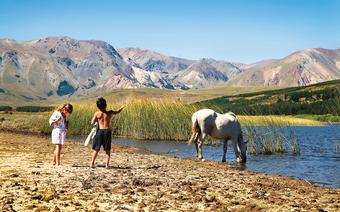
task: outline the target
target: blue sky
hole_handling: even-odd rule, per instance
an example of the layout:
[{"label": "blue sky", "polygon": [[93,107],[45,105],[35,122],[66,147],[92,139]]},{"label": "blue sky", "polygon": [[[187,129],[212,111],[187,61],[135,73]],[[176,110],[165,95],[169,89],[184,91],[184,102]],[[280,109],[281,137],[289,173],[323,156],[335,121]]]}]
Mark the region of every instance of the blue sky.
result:
[{"label": "blue sky", "polygon": [[239,62],[251,63],[264,59],[281,58],[297,50],[318,47],[334,49],[340,47],[340,0],[170,0],[71,0],[0,0],[0,38],[10,38],[22,41],[32,40],[49,36],[67,36],[78,39],[88,39],[103,40],[117,48],[124,47],[137,47],[149,49],[168,55],[191,59],[208,58]]}]

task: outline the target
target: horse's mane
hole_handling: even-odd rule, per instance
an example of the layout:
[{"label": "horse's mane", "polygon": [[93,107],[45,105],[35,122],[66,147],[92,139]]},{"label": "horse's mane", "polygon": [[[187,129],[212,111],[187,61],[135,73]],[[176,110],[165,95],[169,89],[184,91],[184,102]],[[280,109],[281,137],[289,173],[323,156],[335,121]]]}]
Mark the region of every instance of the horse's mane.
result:
[{"label": "horse's mane", "polygon": [[230,112],[225,113],[235,117],[236,118],[237,118],[235,114],[233,112],[229,111]]}]

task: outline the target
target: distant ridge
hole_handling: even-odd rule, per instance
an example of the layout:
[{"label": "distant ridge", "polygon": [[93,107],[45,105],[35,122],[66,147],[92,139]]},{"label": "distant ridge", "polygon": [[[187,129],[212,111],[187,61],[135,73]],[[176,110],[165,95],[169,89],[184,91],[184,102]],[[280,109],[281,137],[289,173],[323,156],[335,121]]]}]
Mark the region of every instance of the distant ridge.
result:
[{"label": "distant ridge", "polygon": [[319,48],[302,50],[294,53],[282,59],[262,61],[254,64],[231,63],[231,62],[205,58],[198,60],[191,60],[169,56],[145,49],[135,48],[121,48],[117,50],[112,46],[104,41],[88,40],[78,40],[68,37],[63,36],[59,37],[50,37],[24,42],[20,42],[10,39],[0,39],[0,98],[5,95],[29,100],[36,99],[43,99],[58,96],[83,95],[90,93],[105,93],[117,88],[138,88],[142,87],[153,88],[180,89],[201,88],[219,85],[246,86],[301,86],[340,78],[340,49],[331,50]]}]

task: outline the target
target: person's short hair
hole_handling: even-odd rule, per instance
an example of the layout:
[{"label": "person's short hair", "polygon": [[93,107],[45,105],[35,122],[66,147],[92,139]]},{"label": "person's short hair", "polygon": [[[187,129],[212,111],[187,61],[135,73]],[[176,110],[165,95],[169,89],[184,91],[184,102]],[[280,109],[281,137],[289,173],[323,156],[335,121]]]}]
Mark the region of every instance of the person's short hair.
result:
[{"label": "person's short hair", "polygon": [[107,104],[106,105],[106,100],[104,98],[100,97],[99,99],[98,97],[97,103],[96,101],[97,107],[98,107],[100,111],[105,111]]},{"label": "person's short hair", "polygon": [[69,103],[65,105],[65,108],[70,115],[73,111],[73,107],[72,104],[69,104]]}]

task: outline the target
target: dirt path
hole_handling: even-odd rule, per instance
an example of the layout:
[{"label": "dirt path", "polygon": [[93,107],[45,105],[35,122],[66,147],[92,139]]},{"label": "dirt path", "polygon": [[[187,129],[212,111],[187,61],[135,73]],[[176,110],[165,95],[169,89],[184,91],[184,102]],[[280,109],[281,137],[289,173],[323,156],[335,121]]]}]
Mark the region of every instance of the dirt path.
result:
[{"label": "dirt path", "polygon": [[53,146],[48,138],[36,136],[27,136],[20,134],[0,133],[0,211],[28,211],[32,210],[41,211],[137,211],[157,211],[161,210],[182,211],[280,211],[323,211],[340,211],[340,189],[330,189],[317,187],[303,181],[297,181],[290,178],[267,175],[238,170],[237,166],[222,164],[215,162],[199,162],[189,159],[180,159],[172,157],[150,154],[138,149],[114,145],[110,169],[104,169],[104,153],[100,152],[97,169],[88,168],[91,150],[80,142],[67,143],[62,152],[62,166],[57,168],[51,165]]}]

